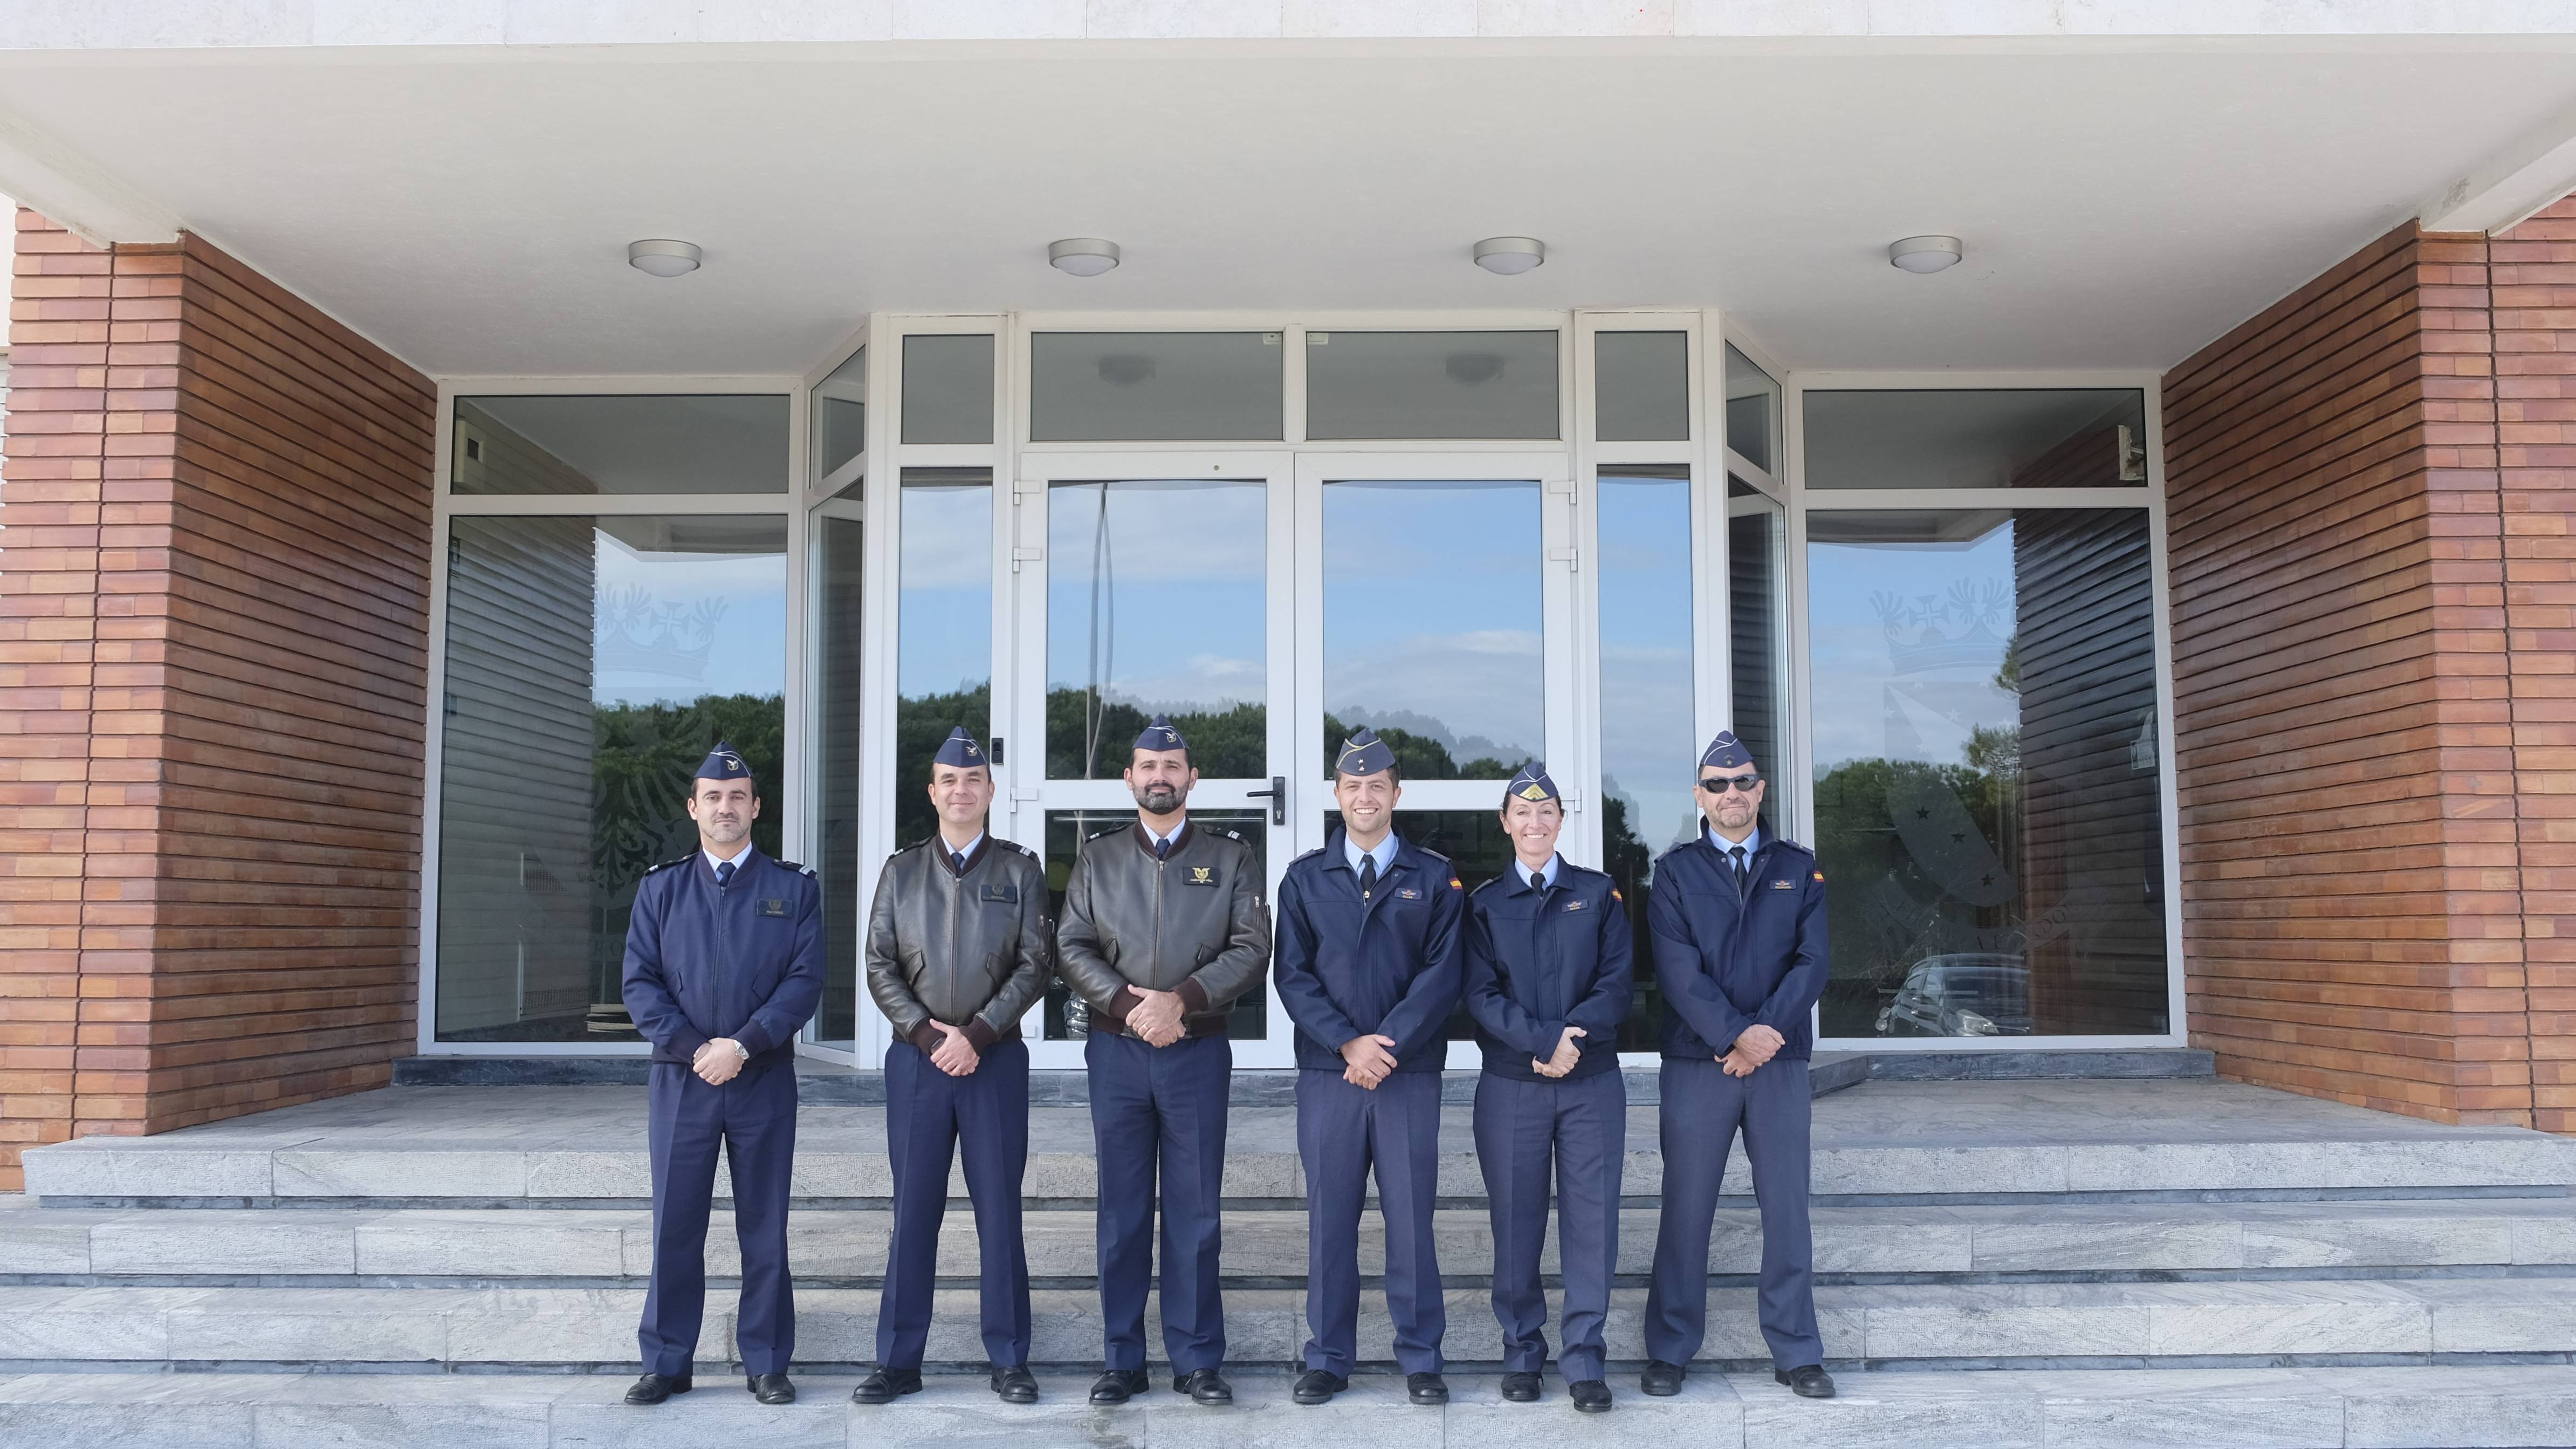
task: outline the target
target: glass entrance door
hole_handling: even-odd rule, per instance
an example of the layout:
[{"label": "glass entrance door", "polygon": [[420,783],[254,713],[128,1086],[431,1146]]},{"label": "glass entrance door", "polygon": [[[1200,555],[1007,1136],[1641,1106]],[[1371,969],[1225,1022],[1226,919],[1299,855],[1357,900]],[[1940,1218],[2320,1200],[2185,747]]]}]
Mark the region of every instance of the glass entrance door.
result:
[{"label": "glass entrance door", "polygon": [[[1012,554],[1017,619],[1009,668],[1016,683],[1005,760],[1007,834],[1043,854],[1058,906],[1077,851],[1086,838],[1133,825],[1135,803],[1121,778],[1137,734],[1156,714],[1167,714],[1188,740],[1201,777],[1189,809],[1199,827],[1233,830],[1254,847],[1268,900],[1280,868],[1292,853],[1284,801],[1269,793],[1286,786],[1292,745],[1293,618],[1288,593],[1293,469],[1285,453],[1157,454],[1124,457],[1098,454],[1026,460],[1015,487]],[[1023,1025],[1038,1066],[1079,1067],[1088,1013],[1059,980]],[[1240,1001],[1230,1024],[1240,1066],[1288,1066],[1290,1051],[1284,1016],[1268,991]]]}]

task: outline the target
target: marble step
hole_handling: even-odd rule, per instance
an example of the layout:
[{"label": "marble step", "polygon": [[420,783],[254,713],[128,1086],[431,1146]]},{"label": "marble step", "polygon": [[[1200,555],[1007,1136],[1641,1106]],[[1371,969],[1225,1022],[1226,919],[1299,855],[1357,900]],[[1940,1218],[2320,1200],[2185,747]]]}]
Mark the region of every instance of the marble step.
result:
[{"label": "marble step", "polygon": [[[2477,1198],[2452,1200],[1821,1207],[1813,1213],[1817,1269],[1839,1275],[2226,1272],[2278,1275],[2329,1270],[2471,1266],[2576,1267],[2576,1199]],[[67,1277],[350,1276],[365,1278],[639,1278],[650,1269],[650,1215],[644,1209],[263,1209],[26,1210],[0,1213],[0,1273]],[[807,1279],[875,1281],[885,1268],[889,1212],[813,1208],[790,1215],[791,1261]],[[1301,1211],[1241,1209],[1226,1214],[1225,1272],[1240,1279],[1302,1279],[1308,1231]],[[1095,1270],[1095,1220],[1087,1209],[1030,1212],[1025,1229],[1031,1272],[1041,1279],[1089,1280]],[[1490,1251],[1489,1219],[1481,1209],[1448,1209],[1437,1215],[1442,1261],[1453,1273],[1484,1273]],[[1721,1207],[1712,1240],[1712,1272],[1745,1275],[1759,1267],[1759,1222],[1750,1204]],[[955,1208],[942,1224],[941,1273],[969,1279],[979,1272],[974,1217]],[[1649,1269],[1659,1214],[1650,1207],[1623,1211],[1619,1271],[1641,1275]],[[725,1278],[739,1272],[729,1214],[720,1213],[708,1237],[710,1272]],[[1361,1234],[1364,1272],[1381,1271],[1383,1235],[1373,1225]]]},{"label": "marble step", "polygon": [[2527,1366],[2160,1371],[1841,1372],[1834,1401],[1798,1400],[1763,1374],[1696,1373],[1673,1399],[1645,1398],[1625,1373],[1613,1378],[1614,1412],[1590,1417],[1574,1414],[1553,1374],[1542,1402],[1503,1403],[1493,1376],[1453,1374],[1446,1408],[1411,1407],[1393,1376],[1363,1375],[1333,1404],[1303,1408],[1288,1401],[1285,1372],[1237,1372],[1232,1408],[1201,1409],[1160,1390],[1117,1409],[1092,1409],[1080,1399],[1088,1375],[1049,1376],[1036,1406],[1001,1406],[977,1379],[937,1378],[922,1393],[880,1408],[849,1404],[850,1377],[805,1376],[796,1405],[759,1406],[728,1378],[703,1378],[695,1391],[650,1410],[621,1405],[621,1376],[35,1374],[0,1380],[0,1449],[151,1444],[156,1449],[295,1449],[324,1445],[461,1445],[506,1449],[759,1443],[765,1449],[876,1449],[1007,1444],[1035,1449],[1504,1449],[1670,1442],[1706,1449],[1811,1449],[1822,1444],[1930,1449],[2429,1449],[2433,1446],[2565,1445],[2576,1417],[2576,1367]]},{"label": "marble step", "polygon": [[[1824,1286],[1816,1295],[1828,1359],[1951,1366],[2118,1366],[2161,1361],[2188,1367],[2357,1358],[2423,1361],[2433,1355],[2576,1355],[2576,1278],[2493,1276],[2376,1280]],[[510,1366],[611,1365],[633,1361],[641,1290],[620,1288],[0,1287],[0,1369],[74,1364]],[[878,1294],[872,1289],[810,1289],[798,1292],[799,1362],[851,1365],[872,1360]],[[1304,1294],[1288,1289],[1237,1289],[1225,1296],[1231,1359],[1244,1363],[1285,1363],[1304,1339]],[[1039,1289],[1033,1296],[1035,1363],[1096,1364],[1101,1350],[1097,1295],[1085,1289]],[[1748,1364],[1765,1359],[1750,1288],[1716,1288],[1704,1359]],[[1450,1289],[1446,1353],[1460,1364],[1499,1363],[1502,1344],[1483,1288]],[[972,1288],[940,1291],[927,1356],[940,1363],[981,1361]],[[1607,1332],[1611,1358],[1642,1361],[1643,1288],[1615,1290]],[[1364,1359],[1388,1360],[1392,1331],[1379,1296],[1363,1294],[1359,1332]],[[703,1355],[712,1369],[732,1339],[732,1295],[711,1294]]]}]

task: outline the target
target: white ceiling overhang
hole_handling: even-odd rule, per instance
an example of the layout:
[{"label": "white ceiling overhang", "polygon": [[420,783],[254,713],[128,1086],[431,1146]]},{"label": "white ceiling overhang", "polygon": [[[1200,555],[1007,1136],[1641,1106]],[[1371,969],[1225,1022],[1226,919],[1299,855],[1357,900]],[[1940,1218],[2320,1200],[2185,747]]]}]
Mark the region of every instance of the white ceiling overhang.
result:
[{"label": "white ceiling overhang", "polygon": [[[2070,32],[2067,15],[2136,19],[2143,5],[1742,5],[1741,15],[2046,14],[2013,32],[1820,37],[1684,34],[1675,4],[1649,37],[1416,38],[918,39],[830,36],[797,45],[704,37],[709,15],[769,15],[779,36],[818,8],[491,3],[441,6],[23,4],[0,18],[0,189],[116,240],[195,230],[433,374],[801,374],[868,312],[1725,307],[1791,367],[1997,369],[2166,367],[2407,217],[2500,226],[2575,184],[2576,46],[2539,24],[2568,6],[2348,4],[2344,26],[2187,37]],[[1593,6],[1271,4],[1224,15],[1591,13]],[[1886,244],[1923,231],[1963,236],[1967,261],[1930,278],[1889,268]],[[627,241],[676,236],[706,249],[702,271],[665,282],[625,266]],[[1045,243],[1068,235],[1117,240],[1125,265],[1088,281],[1049,270]],[[1514,279],[1474,268],[1469,246],[1495,233],[1544,238],[1548,264]],[[2351,33],[2456,10],[2523,27],[2513,34]],[[844,7],[843,14],[1100,15],[1117,6]],[[363,11],[387,27],[411,15],[435,44],[392,44],[332,19]],[[2182,5],[2181,10],[2308,16],[2337,6]]]}]

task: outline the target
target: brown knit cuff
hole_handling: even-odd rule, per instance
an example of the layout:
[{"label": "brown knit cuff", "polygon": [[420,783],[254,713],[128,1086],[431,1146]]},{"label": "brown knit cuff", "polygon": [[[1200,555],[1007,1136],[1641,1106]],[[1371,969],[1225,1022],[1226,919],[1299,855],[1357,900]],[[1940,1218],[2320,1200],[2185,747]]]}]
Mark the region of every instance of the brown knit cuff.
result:
[{"label": "brown knit cuff", "polygon": [[1122,985],[1107,1006],[1098,1009],[1100,1014],[1108,1018],[1124,1028],[1130,1013],[1142,1003],[1142,998],[1132,987]]},{"label": "brown knit cuff", "polygon": [[980,1016],[969,1020],[963,1029],[968,1042],[979,1054],[990,1048],[998,1039],[998,1033]]},{"label": "brown knit cuff", "polygon": [[944,1042],[944,1036],[933,1019],[926,1018],[907,1035],[908,1042],[926,1054],[934,1051]]},{"label": "brown knit cuff", "polygon": [[1181,998],[1185,1015],[1201,1015],[1210,1011],[1210,1000],[1206,989],[1195,976],[1183,981],[1174,992]]}]

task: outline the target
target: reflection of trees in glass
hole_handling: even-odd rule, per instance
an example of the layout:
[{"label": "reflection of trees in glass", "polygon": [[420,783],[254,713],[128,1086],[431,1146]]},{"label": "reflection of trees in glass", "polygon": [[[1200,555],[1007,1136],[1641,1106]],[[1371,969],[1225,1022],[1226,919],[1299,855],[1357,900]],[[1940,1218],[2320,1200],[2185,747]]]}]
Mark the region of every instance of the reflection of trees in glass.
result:
[{"label": "reflection of trees in glass", "polygon": [[[1816,850],[1829,881],[1828,918],[1834,973],[1824,1004],[1826,1035],[1863,1036],[1874,1033],[1877,1009],[1897,989],[1911,965],[1930,955],[1967,951],[2019,951],[2025,910],[2021,892],[2013,889],[1992,904],[1978,905],[1966,897],[1995,884],[1982,861],[2000,860],[2008,883],[2021,872],[2022,783],[2017,727],[1977,727],[1965,749],[1966,763],[1954,765],[1874,758],[1844,761],[1825,774],[1816,789]],[[1894,814],[1906,808],[1925,814],[1937,790],[1957,800],[1972,830],[1956,824],[1908,843]]]},{"label": "reflection of trees in glass", "polygon": [[1660,1048],[1661,994],[1655,973],[1650,936],[1646,924],[1654,852],[1640,836],[1632,823],[1632,802],[1611,781],[1604,781],[1603,863],[1623,899],[1632,929],[1636,990],[1633,1007],[1620,1032],[1621,1050],[1652,1051]]},{"label": "reflection of trees in glass", "polygon": [[730,741],[754,772],[763,807],[752,828],[752,844],[773,859],[780,855],[785,711],[781,694],[705,696],[688,703],[619,704],[594,707],[594,794],[591,820],[592,1001],[601,1008],[619,1002],[624,945],[636,884],[651,865],[683,856],[696,847],[697,833],[685,807],[696,767],[718,740]]},{"label": "reflection of trees in glass", "polygon": [[[1151,718],[1144,708],[1077,687],[1058,687],[1047,692],[1047,776],[1052,779],[1106,779],[1121,775],[1131,758],[1133,743]],[[1245,702],[1224,710],[1172,714],[1172,722],[1191,746],[1191,761],[1205,778],[1238,778],[1267,776],[1266,709],[1259,703]]]},{"label": "reflection of trees in glass", "polygon": [[1375,721],[1346,722],[1328,710],[1324,717],[1324,770],[1328,779],[1344,739],[1361,723],[1366,723],[1393,752],[1405,779],[1478,779],[1509,780],[1531,757],[1525,753],[1504,751],[1517,757],[1507,760],[1483,753],[1460,763],[1450,747],[1428,733]]}]

